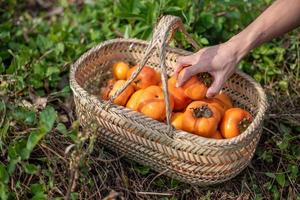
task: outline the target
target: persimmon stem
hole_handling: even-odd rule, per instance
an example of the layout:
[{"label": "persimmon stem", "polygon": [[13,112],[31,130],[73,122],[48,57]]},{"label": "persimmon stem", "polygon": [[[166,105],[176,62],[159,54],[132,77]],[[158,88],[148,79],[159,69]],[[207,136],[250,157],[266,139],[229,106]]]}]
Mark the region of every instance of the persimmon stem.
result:
[{"label": "persimmon stem", "polygon": [[201,117],[208,118],[209,118],[213,116],[213,112],[211,110],[208,106],[209,105],[203,105],[203,106],[195,108],[190,108],[194,111],[193,112],[194,117],[199,118],[203,118]]},{"label": "persimmon stem", "polygon": [[203,82],[203,83],[206,87],[210,87],[213,81],[212,77],[209,73],[205,72],[203,73],[199,73],[197,76],[198,79]]},{"label": "persimmon stem", "polygon": [[240,133],[244,132],[250,124],[251,123],[250,119],[246,118],[244,118],[239,122],[238,126],[238,130],[239,128]]}]

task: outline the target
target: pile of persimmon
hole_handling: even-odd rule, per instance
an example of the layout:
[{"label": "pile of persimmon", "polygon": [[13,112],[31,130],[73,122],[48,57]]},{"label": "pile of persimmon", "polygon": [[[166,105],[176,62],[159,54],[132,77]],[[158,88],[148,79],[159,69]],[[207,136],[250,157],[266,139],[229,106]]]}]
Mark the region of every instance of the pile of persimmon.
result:
[{"label": "pile of persimmon", "polygon": [[[180,87],[176,87],[177,77],[173,76],[168,79],[168,86],[170,105],[172,112],[172,124],[176,129],[180,129],[194,134],[209,138],[222,139],[226,139],[235,137],[245,131],[253,119],[252,115],[247,111],[241,108],[234,107],[230,97],[222,92],[211,98],[206,98],[206,93],[208,88],[212,81],[211,77],[206,74],[193,76]],[[166,108],[160,75],[161,74],[149,66],[145,66],[134,80],[118,97],[113,100],[115,104],[126,107],[135,111],[140,112],[147,116],[164,123],[166,119]],[[118,61],[113,64],[112,68],[113,78],[107,81],[106,85],[101,88],[101,99],[108,100],[111,96],[115,94],[118,89],[124,85],[127,80],[137,68],[137,66],[130,66],[128,62]]]}]

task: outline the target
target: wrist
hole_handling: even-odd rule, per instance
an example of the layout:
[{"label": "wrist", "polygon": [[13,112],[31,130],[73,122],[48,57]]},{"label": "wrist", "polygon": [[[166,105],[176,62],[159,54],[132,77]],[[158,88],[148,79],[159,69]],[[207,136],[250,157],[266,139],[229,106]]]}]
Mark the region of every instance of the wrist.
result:
[{"label": "wrist", "polygon": [[235,55],[238,61],[238,62],[242,60],[253,48],[254,47],[254,43],[249,39],[245,36],[239,34],[234,36],[231,39],[226,42],[232,48]]}]

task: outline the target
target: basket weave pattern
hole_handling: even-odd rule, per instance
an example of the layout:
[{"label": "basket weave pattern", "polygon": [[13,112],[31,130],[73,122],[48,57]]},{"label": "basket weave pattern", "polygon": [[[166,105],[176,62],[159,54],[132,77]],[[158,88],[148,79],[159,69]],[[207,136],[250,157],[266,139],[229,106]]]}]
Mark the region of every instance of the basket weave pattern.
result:
[{"label": "basket weave pattern", "polygon": [[[231,97],[235,105],[247,110],[254,116],[254,120],[244,133],[234,138],[221,140],[204,138],[179,130],[173,130],[171,135],[169,134],[168,125],[151,119],[135,111],[99,99],[99,88],[112,76],[110,71],[113,62],[117,60],[125,60],[132,63],[144,63],[163,73],[161,59],[164,58],[164,64],[167,74],[171,75],[176,64],[176,58],[180,55],[187,55],[191,53],[180,49],[166,47],[165,41],[160,41],[163,46],[164,56],[161,55],[162,51],[153,51],[152,55],[145,59],[145,55],[149,54],[149,50],[154,41],[147,42],[135,39],[115,39],[103,43],[93,48],[80,57],[72,67],[70,77],[70,83],[73,91],[77,114],[81,124],[87,133],[95,134],[95,129],[99,139],[107,148],[121,153],[132,159],[149,166],[157,171],[185,182],[202,185],[209,185],[225,181],[235,176],[248,165],[254,153],[261,134],[263,118],[267,107],[266,97],[260,85],[247,75],[238,71],[225,83],[223,91]],[[167,15],[164,22],[169,21],[179,23],[178,19]],[[172,30],[178,28],[173,24],[166,24]],[[170,38],[165,38],[168,42],[173,34],[171,31]],[[109,104],[108,108],[104,107]]]}]

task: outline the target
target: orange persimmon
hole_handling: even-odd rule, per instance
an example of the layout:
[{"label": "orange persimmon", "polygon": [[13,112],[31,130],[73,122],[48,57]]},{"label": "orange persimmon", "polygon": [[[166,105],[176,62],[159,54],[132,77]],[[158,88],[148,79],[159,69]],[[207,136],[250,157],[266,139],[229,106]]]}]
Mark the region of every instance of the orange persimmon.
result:
[{"label": "orange persimmon", "polygon": [[220,93],[214,96],[213,98],[220,100],[225,106],[226,110],[233,107],[232,101],[230,97],[223,92],[220,92]]},{"label": "orange persimmon", "polygon": [[[195,75],[191,77],[180,87],[182,87],[186,96],[193,100],[201,100],[205,98],[208,89],[208,85],[209,85],[207,80],[211,80],[210,79],[209,77],[199,78],[200,76],[201,75],[197,76]],[[186,72],[184,68],[179,74],[178,77],[179,78],[185,74]]]},{"label": "orange persimmon", "polygon": [[253,118],[251,114],[247,111],[240,108],[231,108],[227,110],[224,115],[220,125],[220,129],[221,133],[224,138],[232,138],[237,136],[247,129],[247,128],[249,125],[253,120]]},{"label": "orange persimmon", "polygon": [[179,111],[184,110],[187,106],[192,100],[184,93],[184,89],[181,87],[176,87],[176,82],[177,80],[175,76],[172,76],[168,81],[168,89],[170,94],[173,95],[174,99],[174,110]]},{"label": "orange persimmon", "polygon": [[102,87],[100,91],[100,93],[101,99],[106,100],[110,99],[109,98],[109,94],[113,87],[116,81],[115,79],[111,79],[107,82],[106,86]]},{"label": "orange persimmon", "polygon": [[126,107],[136,111],[138,110],[138,106],[140,101],[141,96],[143,95],[144,89],[141,89],[137,91],[132,94],[128,101],[126,105]]},{"label": "orange persimmon", "polygon": [[[116,99],[115,97],[114,103],[121,106],[125,106],[129,98],[134,92],[134,88],[132,84],[130,84]],[[112,90],[110,91],[109,96],[110,97],[115,94],[118,89],[123,86],[126,82],[125,80],[118,80],[113,86]]]},{"label": "orange persimmon", "polygon": [[128,63],[123,61],[118,61],[113,64],[113,75],[116,80],[126,80],[127,76],[127,74],[130,68]]},{"label": "orange persimmon", "polygon": [[216,107],[219,111],[221,115],[222,118],[224,114],[227,109],[227,108],[224,104],[223,102],[218,99],[214,98],[208,98],[201,100],[205,102],[206,102]]},{"label": "orange persimmon", "polygon": [[[158,72],[157,72],[152,68],[148,66],[144,66],[143,68],[136,78],[134,79],[133,84],[136,90],[140,89],[144,89],[152,85],[158,85],[160,81],[160,77]],[[130,68],[128,72],[127,73],[127,79],[134,73],[137,68],[137,66],[133,66],[135,67]]]},{"label": "orange persimmon", "polygon": [[221,117],[221,115],[216,107],[208,103],[201,101],[195,101],[190,104],[189,104],[184,113],[183,120],[183,130],[199,135],[205,137],[211,137],[212,134],[217,130]]},{"label": "orange persimmon", "polygon": [[211,136],[211,138],[218,139],[223,139],[223,138],[219,131],[218,130],[214,132]]},{"label": "orange persimmon", "polygon": [[175,112],[177,113],[173,113],[171,119],[171,124],[177,129],[181,129],[182,131],[182,124],[184,113],[180,112]]},{"label": "orange persimmon", "polygon": [[[163,91],[162,91],[161,87],[154,85],[155,86],[150,86],[145,89],[143,93],[139,99],[138,111],[146,115],[147,116],[159,121],[163,121],[166,117],[166,109]],[[170,95],[170,103],[171,111],[173,110],[174,106],[174,100],[172,95]]]}]

